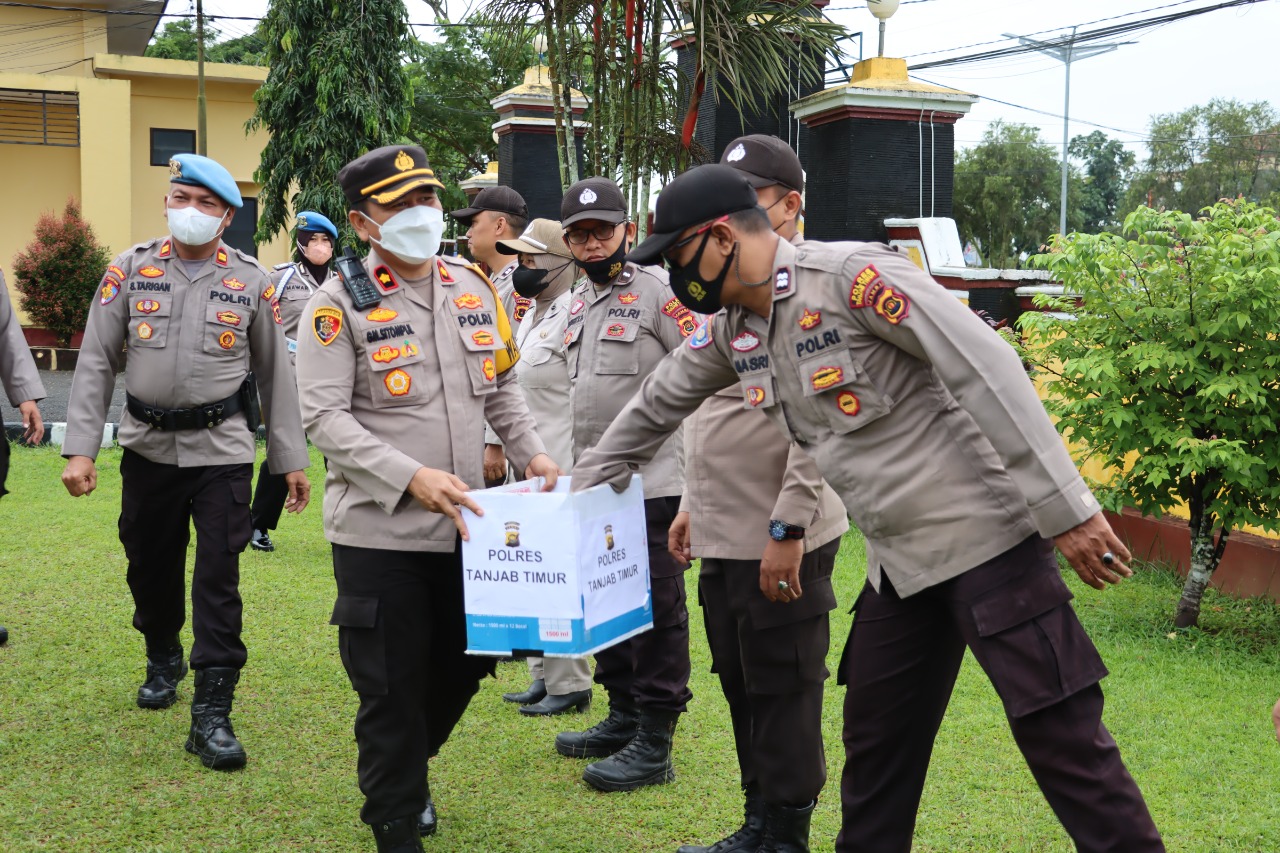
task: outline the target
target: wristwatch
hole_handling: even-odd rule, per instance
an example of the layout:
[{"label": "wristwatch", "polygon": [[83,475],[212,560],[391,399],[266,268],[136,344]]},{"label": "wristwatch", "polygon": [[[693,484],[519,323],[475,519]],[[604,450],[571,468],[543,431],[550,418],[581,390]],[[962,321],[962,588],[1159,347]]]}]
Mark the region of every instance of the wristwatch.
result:
[{"label": "wristwatch", "polygon": [[774,519],[769,522],[769,534],[771,539],[775,541],[796,540],[805,538],[806,528],[795,525],[792,525],[782,521]]}]

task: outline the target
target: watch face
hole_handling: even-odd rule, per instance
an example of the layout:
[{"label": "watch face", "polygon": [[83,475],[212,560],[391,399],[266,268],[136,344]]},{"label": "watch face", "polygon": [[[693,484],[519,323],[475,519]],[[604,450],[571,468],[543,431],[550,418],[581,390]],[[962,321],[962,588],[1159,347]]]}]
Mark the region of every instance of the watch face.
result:
[{"label": "watch face", "polygon": [[772,540],[779,541],[783,541],[787,535],[787,525],[781,521],[775,520],[771,520],[769,527],[769,533]]}]

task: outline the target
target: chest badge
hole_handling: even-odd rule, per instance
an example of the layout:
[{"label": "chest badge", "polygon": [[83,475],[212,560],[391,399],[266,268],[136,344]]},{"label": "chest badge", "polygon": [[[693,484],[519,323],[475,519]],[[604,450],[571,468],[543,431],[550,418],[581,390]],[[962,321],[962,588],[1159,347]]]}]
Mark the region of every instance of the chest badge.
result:
[{"label": "chest badge", "polygon": [[711,321],[709,320],[699,325],[694,332],[688,339],[689,345],[691,349],[701,349],[707,347],[712,343],[713,339],[711,328]]},{"label": "chest badge", "polygon": [[842,368],[829,366],[827,367],[821,367],[811,374],[810,381],[814,390],[824,390],[843,383],[844,377]]},{"label": "chest badge", "polygon": [[231,290],[238,291],[242,291],[246,288],[246,284],[234,277],[227,277],[222,280],[223,286]]},{"label": "chest badge", "polygon": [[639,294],[632,292],[627,292],[618,295],[619,302],[630,305],[639,299]]},{"label": "chest badge", "polygon": [[844,391],[836,396],[836,405],[839,410],[847,416],[856,416],[860,410],[860,402],[857,396],[851,391]]},{"label": "chest badge", "polygon": [[385,364],[393,361],[400,357],[401,353],[399,348],[394,347],[387,345],[383,345],[376,351],[372,355],[373,360],[378,363]]},{"label": "chest badge", "polygon": [[483,302],[477,294],[471,293],[466,293],[452,300],[456,307],[463,310],[474,310],[483,306]]},{"label": "chest badge", "polygon": [[156,278],[164,276],[164,271],[152,265],[147,265],[138,270],[139,275],[149,278]]},{"label": "chest badge", "polygon": [[760,339],[753,333],[749,331],[744,331],[732,340],[730,345],[733,350],[744,353],[752,351],[756,349],[760,346]]},{"label": "chest badge", "polygon": [[388,391],[392,396],[399,397],[407,395],[410,391],[412,382],[408,373],[401,369],[396,369],[389,372],[384,379],[384,384]]},{"label": "chest badge", "polygon": [[230,330],[225,330],[218,337],[218,342],[221,348],[229,350],[235,345],[236,339],[235,333]]},{"label": "chest badge", "polygon": [[479,346],[491,346],[494,342],[494,338],[492,334],[485,330],[479,330],[472,334],[471,338],[474,343]]},{"label": "chest badge", "polygon": [[144,299],[137,302],[135,308],[141,313],[145,315],[153,313],[159,310],[161,306],[159,302],[153,299]]},{"label": "chest badge", "polygon": [[805,330],[811,330],[822,323],[821,311],[811,311],[805,308],[802,315],[797,321],[800,327]]},{"label": "chest badge", "polygon": [[623,324],[615,323],[606,328],[606,335],[610,337],[623,337],[626,332],[626,328]]},{"label": "chest badge", "polygon": [[482,367],[482,371],[486,381],[493,381],[496,375],[495,364],[493,358],[487,357],[483,360]]},{"label": "chest badge", "polygon": [[746,398],[748,403],[753,407],[758,407],[766,399],[766,393],[764,389],[758,386],[748,386]]},{"label": "chest badge", "polygon": [[379,323],[388,322],[398,317],[398,312],[394,310],[384,307],[378,307],[365,316],[370,321]]},{"label": "chest badge", "polygon": [[585,301],[581,299],[575,300],[570,309],[570,315],[575,316],[581,312],[585,306]]},{"label": "chest badge", "polygon": [[154,335],[154,328],[148,323],[142,321],[137,328],[137,333],[140,339],[144,340],[148,340]]}]

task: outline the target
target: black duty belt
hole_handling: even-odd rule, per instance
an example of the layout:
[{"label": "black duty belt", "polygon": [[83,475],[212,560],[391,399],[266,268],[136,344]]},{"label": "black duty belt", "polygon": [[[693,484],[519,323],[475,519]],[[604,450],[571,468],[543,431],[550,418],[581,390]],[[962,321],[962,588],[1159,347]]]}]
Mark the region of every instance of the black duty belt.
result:
[{"label": "black duty belt", "polygon": [[231,416],[243,410],[243,397],[240,391],[223,400],[190,408],[167,409],[146,404],[130,394],[126,394],[126,408],[136,418],[151,428],[164,431],[199,429],[210,429],[218,426]]}]

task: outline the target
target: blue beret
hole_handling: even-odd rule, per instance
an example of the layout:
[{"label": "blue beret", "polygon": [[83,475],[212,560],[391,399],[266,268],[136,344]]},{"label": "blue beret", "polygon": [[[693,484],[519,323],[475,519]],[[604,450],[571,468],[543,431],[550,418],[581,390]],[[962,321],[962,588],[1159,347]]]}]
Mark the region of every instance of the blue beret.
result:
[{"label": "blue beret", "polygon": [[301,211],[297,217],[297,230],[321,231],[325,232],[336,242],[338,238],[338,231],[333,222],[323,215],[315,211]]},{"label": "blue beret", "polygon": [[230,172],[224,167],[210,158],[190,153],[176,154],[170,161],[170,182],[204,187],[213,192],[232,207],[238,209],[243,206],[242,198],[235,181]]}]

